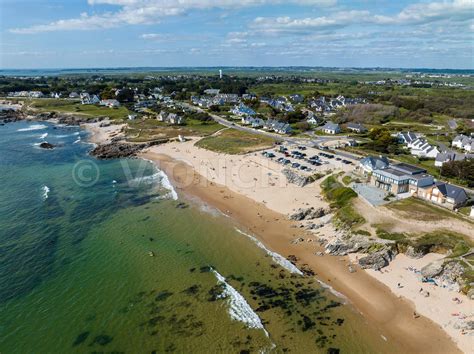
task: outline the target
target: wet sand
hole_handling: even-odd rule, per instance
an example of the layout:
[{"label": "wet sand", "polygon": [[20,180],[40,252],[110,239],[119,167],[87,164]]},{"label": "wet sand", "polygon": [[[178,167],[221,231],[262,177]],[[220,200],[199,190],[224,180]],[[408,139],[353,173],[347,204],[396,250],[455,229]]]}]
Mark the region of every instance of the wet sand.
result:
[{"label": "wet sand", "polygon": [[[197,198],[218,209],[238,222],[242,229],[254,235],[270,249],[284,256],[296,255],[299,267],[306,263],[316,273],[316,277],[347,297],[349,301],[368,321],[375,331],[392,343],[394,352],[415,353],[457,353],[461,351],[439,325],[422,316],[414,319],[414,307],[412,303],[393,294],[388,287],[360,269],[353,274],[348,271],[349,257],[317,256],[314,253],[323,249],[314,242],[291,243],[296,237],[315,238],[313,234],[307,234],[283,215],[267,208],[263,203],[259,203],[243,195],[234,192],[222,185],[205,180],[202,176],[195,174],[191,167],[185,163],[174,160],[168,156],[154,152],[144,152],[142,157],[153,161],[169,176],[176,188],[186,195]],[[323,228],[321,232],[332,230]]]}]

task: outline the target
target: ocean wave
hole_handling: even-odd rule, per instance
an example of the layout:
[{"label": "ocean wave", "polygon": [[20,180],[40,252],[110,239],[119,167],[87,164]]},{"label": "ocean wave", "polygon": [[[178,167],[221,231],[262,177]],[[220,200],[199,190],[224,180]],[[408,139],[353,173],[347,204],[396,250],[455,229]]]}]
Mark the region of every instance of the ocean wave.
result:
[{"label": "ocean wave", "polygon": [[55,138],[61,139],[80,135],[80,132],[74,132],[76,133],[68,134],[63,134],[55,135]]},{"label": "ocean wave", "polygon": [[241,234],[248,237],[249,238],[260,248],[264,250],[267,254],[271,256],[274,262],[278,264],[290,272],[293,273],[300,275],[303,275],[303,272],[296,267],[296,266],[279,254],[270,250],[265,247],[265,245],[253,236],[246,233],[242,231],[237,228],[235,228],[236,231]]},{"label": "ocean wave", "polygon": [[41,135],[38,137],[43,140],[48,136],[48,133],[45,133]]},{"label": "ocean wave", "polygon": [[50,190],[49,186],[43,185],[41,189],[42,193],[42,198],[44,202],[47,198],[48,199],[49,194]]},{"label": "ocean wave", "polygon": [[345,304],[346,303],[348,302],[348,298],[344,295],[341,293],[337,291],[331,286],[330,285],[325,283],[318,279],[316,279],[319,284],[330,292],[337,297],[344,300]]},{"label": "ocean wave", "polygon": [[75,144],[82,142],[81,141],[81,137],[80,136],[72,143]]},{"label": "ocean wave", "polygon": [[46,129],[47,127],[46,125],[38,124],[34,124],[26,128],[21,128],[17,130],[19,132],[30,131]]},{"label": "ocean wave", "polygon": [[153,184],[157,183],[161,185],[164,189],[168,190],[168,193],[159,199],[169,199],[178,200],[178,196],[176,191],[169,180],[168,176],[162,171],[158,169],[158,171],[151,175],[140,177],[135,178],[129,181],[129,185],[137,187],[141,184]]},{"label": "ocean wave", "polygon": [[223,285],[224,289],[221,298],[227,298],[229,305],[229,314],[232,319],[238,321],[243,322],[248,328],[261,329],[265,332],[266,336],[269,337],[268,333],[264,327],[262,322],[258,315],[252,309],[245,299],[237,290],[227,283],[225,278],[213,268],[213,272],[217,279],[219,283]]},{"label": "ocean wave", "polygon": [[176,191],[169,180],[168,176],[162,171],[160,170],[158,173],[160,177],[160,182],[163,188],[167,189],[169,192],[166,196],[174,200],[178,200],[178,196]]}]

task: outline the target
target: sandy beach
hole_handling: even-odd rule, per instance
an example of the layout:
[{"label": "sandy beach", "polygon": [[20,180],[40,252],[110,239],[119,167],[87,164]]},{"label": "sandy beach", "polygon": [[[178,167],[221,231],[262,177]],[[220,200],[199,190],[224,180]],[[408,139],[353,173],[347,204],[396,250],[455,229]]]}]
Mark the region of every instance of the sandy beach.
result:
[{"label": "sandy beach", "polygon": [[[287,214],[301,207],[323,207],[327,205],[320,195],[319,185],[313,184],[302,188],[287,183],[281,171],[281,167],[258,154],[236,155],[224,155],[195,147],[193,140],[183,143],[170,143],[149,149],[140,156],[153,161],[167,174],[174,185],[186,195],[198,198],[205,203],[217,208],[237,221],[243,229],[257,237],[269,248],[285,256],[297,255],[299,266],[307,265],[315,272],[318,279],[324,282],[346,297],[349,301],[374,327],[374,331],[393,343],[395,352],[423,353],[437,353],[472,352],[472,337],[461,334],[461,330],[447,330],[453,320],[452,309],[444,304],[460,294],[450,292],[442,296],[436,292],[428,299],[411,296],[413,289],[420,290],[417,279],[403,279],[407,286],[395,292],[398,282],[392,278],[402,273],[406,265],[401,255],[390,267],[392,271],[381,273],[359,270],[352,274],[347,269],[351,262],[350,257],[316,256],[315,252],[323,251],[317,242],[307,242],[316,239],[315,235],[304,231],[288,219]],[[317,231],[329,238],[336,232],[330,223]],[[469,301],[466,297],[462,305],[451,304],[460,312],[468,314]],[[305,241],[295,245],[290,241],[303,236]],[[423,316],[414,318],[415,311]],[[431,307],[436,307],[437,311],[427,311]],[[423,262],[430,263],[424,257]]]},{"label": "sandy beach", "polygon": [[[417,353],[441,353],[472,352],[474,347],[474,337],[459,330],[460,323],[473,318],[474,310],[470,301],[466,297],[443,288],[422,284],[411,269],[419,269],[430,262],[444,256],[432,253],[420,259],[412,259],[400,254],[383,272],[359,269],[354,273],[348,272],[348,265],[355,262],[356,254],[344,257],[314,255],[323,250],[315,240],[317,235],[303,230],[294,222],[288,220],[288,215],[299,208],[328,206],[321,196],[321,190],[317,183],[302,187],[287,183],[285,176],[281,173],[281,166],[257,153],[242,155],[224,155],[196,147],[194,139],[183,143],[174,142],[152,147],[142,153],[141,157],[152,161],[167,174],[172,184],[186,196],[212,206],[234,219],[242,230],[255,236],[270,249],[284,256],[295,255],[298,259],[298,266],[310,267],[316,274],[317,279],[332,287],[335,292],[343,295],[349,303],[367,319],[374,331],[393,344],[394,352]],[[121,126],[101,127],[97,124],[87,124],[86,128],[91,132],[91,141],[95,143],[105,143],[121,132]],[[330,223],[317,231],[327,238],[334,237],[337,232]],[[431,296],[425,297],[419,291],[424,286]],[[304,238],[305,242],[291,243],[298,238]],[[457,304],[452,298],[462,299],[462,304]],[[414,318],[414,312],[422,316]]]}]

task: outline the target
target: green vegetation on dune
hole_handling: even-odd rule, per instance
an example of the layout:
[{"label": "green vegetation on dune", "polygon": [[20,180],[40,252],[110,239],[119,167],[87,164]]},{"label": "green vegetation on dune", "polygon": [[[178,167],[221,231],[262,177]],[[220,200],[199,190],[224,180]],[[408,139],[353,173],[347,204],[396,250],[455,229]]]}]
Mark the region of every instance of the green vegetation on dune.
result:
[{"label": "green vegetation on dune", "polygon": [[215,135],[204,138],[197,142],[196,146],[220,153],[235,154],[241,154],[261,149],[272,147],[274,143],[274,139],[261,135],[257,135],[234,129],[227,129]]},{"label": "green vegetation on dune", "polygon": [[334,175],[330,175],[321,184],[322,191],[326,199],[330,202],[330,206],[337,209],[335,216],[336,223],[337,223],[345,227],[353,227],[364,223],[365,219],[353,208],[351,201],[357,197],[357,193],[350,188],[344,186],[338,181]]},{"label": "green vegetation on dune", "polygon": [[51,99],[38,99],[31,102],[31,107],[42,112],[52,112],[69,113],[91,118],[102,117],[108,117],[114,120],[122,120],[127,119],[127,116],[130,112],[126,107],[122,106],[115,108],[109,108],[104,106],[92,105],[82,105],[80,102],[71,100]]},{"label": "green vegetation on dune", "polygon": [[353,198],[357,197],[357,193],[348,187],[344,187],[340,182],[338,182],[335,176],[331,175],[326,178],[321,184],[322,189],[325,197],[330,202],[332,207],[336,207],[340,208],[347,204]]},{"label": "green vegetation on dune", "polygon": [[407,198],[402,200],[394,201],[384,206],[388,208],[403,213],[403,215],[412,219],[424,221],[437,221],[451,218],[455,218],[472,224],[472,221],[459,215],[454,212],[449,210],[432,204],[423,200],[415,198]]},{"label": "green vegetation on dune", "polygon": [[202,121],[190,119],[186,119],[186,124],[182,125],[170,125],[166,123],[160,122],[155,119],[140,119],[138,120],[130,121],[127,130],[127,134],[128,140],[135,142],[144,142],[152,140],[175,138],[179,135],[188,136],[206,136],[214,133],[223,128],[222,126],[214,121]]}]

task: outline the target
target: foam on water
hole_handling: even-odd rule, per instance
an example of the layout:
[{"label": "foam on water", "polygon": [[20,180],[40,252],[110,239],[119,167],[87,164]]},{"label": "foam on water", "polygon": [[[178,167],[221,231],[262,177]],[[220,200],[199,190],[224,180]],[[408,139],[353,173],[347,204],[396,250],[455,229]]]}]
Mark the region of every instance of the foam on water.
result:
[{"label": "foam on water", "polygon": [[[143,183],[148,184],[158,183],[165,189],[169,191],[166,195],[159,199],[169,199],[178,200],[178,196],[176,191],[169,180],[168,176],[163,172],[165,171],[160,170],[155,166],[156,171],[154,174],[142,177],[133,178],[128,184],[137,186]],[[152,161],[146,160],[152,163]]]},{"label": "foam on water", "polygon": [[43,140],[48,136],[48,133],[45,133],[41,135],[40,136],[39,138]]},{"label": "foam on water", "polygon": [[49,191],[50,193],[50,188],[48,186],[44,185],[43,185],[41,189],[42,193],[42,198],[44,202],[47,198],[48,200]]},{"label": "foam on water", "polygon": [[253,310],[242,295],[229,284],[227,283],[225,278],[213,268],[213,272],[217,279],[219,283],[224,286],[224,290],[222,294],[222,298],[228,298],[229,308],[229,314],[232,319],[242,322],[249,328],[262,329],[265,333],[267,337],[269,336],[261,321],[259,317]]},{"label": "foam on water", "polygon": [[319,284],[330,292],[337,297],[345,301],[343,302],[345,303],[349,302],[348,301],[347,297],[341,293],[335,290],[334,288],[327,284],[317,279],[316,279]]},{"label": "foam on water", "polygon": [[81,137],[79,136],[77,140],[75,140],[73,144],[76,144],[81,142]]},{"label": "foam on water", "polygon": [[34,124],[26,128],[21,128],[17,130],[19,132],[30,131],[46,129],[47,127],[46,125],[38,124]]},{"label": "foam on water", "polygon": [[237,228],[235,228],[236,231],[245,236],[246,236],[252,240],[259,248],[263,249],[266,253],[272,257],[273,261],[292,273],[303,275],[302,271],[299,270],[296,266],[279,254],[275,252],[271,251],[265,247],[265,245],[253,236],[250,235],[242,231]]},{"label": "foam on water", "polygon": [[171,199],[176,200],[178,200],[178,196],[177,193],[169,180],[168,176],[162,171],[160,170],[158,173],[160,177],[160,182],[163,187],[169,191],[168,195]]}]

